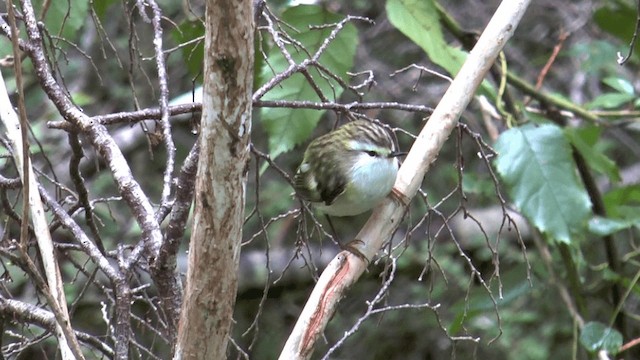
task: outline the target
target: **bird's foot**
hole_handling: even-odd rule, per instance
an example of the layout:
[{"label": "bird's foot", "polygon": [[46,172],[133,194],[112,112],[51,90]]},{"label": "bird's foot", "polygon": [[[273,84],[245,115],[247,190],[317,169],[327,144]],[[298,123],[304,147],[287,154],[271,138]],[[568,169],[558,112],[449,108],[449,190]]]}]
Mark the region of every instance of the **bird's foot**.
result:
[{"label": "bird's foot", "polygon": [[349,252],[354,255],[360,259],[368,265],[369,263],[369,259],[358,249],[357,245],[364,245],[364,241],[357,239],[355,239],[344,245],[340,243],[340,248],[345,251]]},{"label": "bird's foot", "polygon": [[402,205],[406,207],[410,204],[411,200],[410,198],[409,198],[403,193],[398,190],[394,187],[393,186],[391,193],[392,197],[393,197],[399,201]]}]

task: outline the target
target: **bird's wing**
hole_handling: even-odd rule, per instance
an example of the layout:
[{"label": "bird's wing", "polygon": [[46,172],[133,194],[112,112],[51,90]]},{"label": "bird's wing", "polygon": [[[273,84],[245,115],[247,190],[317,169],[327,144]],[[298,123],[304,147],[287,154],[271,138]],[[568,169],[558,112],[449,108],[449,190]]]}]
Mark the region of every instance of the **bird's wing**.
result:
[{"label": "bird's wing", "polygon": [[308,201],[315,202],[323,202],[327,205],[331,205],[339,195],[345,191],[347,184],[347,179],[339,174],[346,174],[345,169],[338,169],[339,164],[344,163],[344,159],[338,159],[332,158],[329,154],[322,157],[316,157],[317,161],[313,165],[304,160],[298,169],[294,177],[294,187],[299,196]]},{"label": "bird's wing", "polygon": [[335,200],[339,196],[346,190],[348,180],[345,175],[348,170],[339,166],[345,166],[345,159],[338,159],[339,154],[335,153],[332,159],[332,155],[326,155],[320,158],[320,161],[317,162],[317,167],[315,171],[319,179],[317,187],[322,201],[327,205],[331,205]]},{"label": "bird's wing", "polygon": [[299,167],[293,179],[295,192],[302,198],[307,201],[318,202],[322,200],[315,178],[309,166],[305,161]]}]

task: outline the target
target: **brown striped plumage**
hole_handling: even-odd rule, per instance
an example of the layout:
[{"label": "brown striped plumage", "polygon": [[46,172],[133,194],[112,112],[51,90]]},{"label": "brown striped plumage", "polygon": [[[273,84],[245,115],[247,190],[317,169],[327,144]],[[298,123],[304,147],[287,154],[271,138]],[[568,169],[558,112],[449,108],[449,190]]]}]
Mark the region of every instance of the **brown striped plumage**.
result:
[{"label": "brown striped plumage", "polygon": [[[364,120],[357,120],[346,124],[331,132],[317,138],[310,143],[304,154],[303,160],[294,177],[294,184],[296,192],[304,199],[326,207],[332,205],[340,195],[345,192],[353,174],[358,169],[358,162],[364,163],[378,159],[383,163],[395,164],[397,171],[397,161],[391,157],[398,156],[394,151],[394,142],[389,132],[383,126]],[[376,182],[375,173],[371,179]],[[395,178],[395,172],[393,172],[393,181]],[[388,180],[383,185],[387,186]],[[378,186],[374,183],[370,186]],[[325,211],[331,215],[331,211]],[[345,211],[339,211],[340,215]],[[383,175],[390,172],[386,171]]]}]

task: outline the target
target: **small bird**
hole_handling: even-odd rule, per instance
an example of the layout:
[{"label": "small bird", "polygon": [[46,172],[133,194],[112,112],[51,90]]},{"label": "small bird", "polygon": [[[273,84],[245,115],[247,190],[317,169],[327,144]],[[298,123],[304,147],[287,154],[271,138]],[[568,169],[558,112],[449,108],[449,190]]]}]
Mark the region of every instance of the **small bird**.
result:
[{"label": "small bird", "polygon": [[395,182],[399,166],[397,157],[404,154],[396,151],[393,139],[385,128],[373,122],[365,120],[357,120],[348,123],[312,141],[306,149],[303,159],[294,177],[294,188],[298,195],[328,216],[354,216],[369,210],[375,206],[390,193]]}]

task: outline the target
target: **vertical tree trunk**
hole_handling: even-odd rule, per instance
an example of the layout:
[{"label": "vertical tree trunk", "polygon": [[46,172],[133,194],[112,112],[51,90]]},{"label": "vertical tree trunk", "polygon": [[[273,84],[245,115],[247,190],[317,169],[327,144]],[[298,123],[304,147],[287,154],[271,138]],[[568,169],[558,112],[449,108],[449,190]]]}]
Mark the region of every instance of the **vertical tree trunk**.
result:
[{"label": "vertical tree trunk", "polygon": [[190,245],[186,288],[180,321],[175,355],[175,359],[224,359],[225,355],[237,288],[237,276],[245,195],[246,174],[249,158],[249,138],[251,126],[251,98],[253,78],[253,29],[252,0],[229,1],[207,0],[206,21],[203,110],[200,137],[200,153],[197,173],[194,224]]}]

